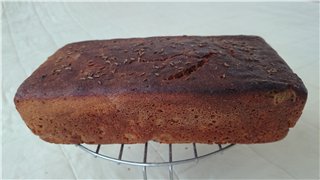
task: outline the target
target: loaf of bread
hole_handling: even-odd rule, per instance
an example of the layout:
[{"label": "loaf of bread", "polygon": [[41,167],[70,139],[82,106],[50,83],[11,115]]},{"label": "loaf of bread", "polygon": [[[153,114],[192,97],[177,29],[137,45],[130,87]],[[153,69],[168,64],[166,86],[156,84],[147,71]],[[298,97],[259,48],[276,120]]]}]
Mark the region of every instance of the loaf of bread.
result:
[{"label": "loaf of bread", "polygon": [[262,38],[255,36],[174,36],[170,37],[157,37],[87,41],[68,44],[60,49],[51,56],[29,77],[22,84],[17,91],[14,101],[18,111],[28,127],[37,135],[44,140],[52,143],[75,144],[83,143],[94,144],[129,143],[143,143],[150,140],[166,143],[186,143],[190,142],[203,143],[263,143],[276,141],[285,137],[291,127],[295,125],[303,110],[307,97],[307,91],[302,81],[288,66],[285,62]]}]

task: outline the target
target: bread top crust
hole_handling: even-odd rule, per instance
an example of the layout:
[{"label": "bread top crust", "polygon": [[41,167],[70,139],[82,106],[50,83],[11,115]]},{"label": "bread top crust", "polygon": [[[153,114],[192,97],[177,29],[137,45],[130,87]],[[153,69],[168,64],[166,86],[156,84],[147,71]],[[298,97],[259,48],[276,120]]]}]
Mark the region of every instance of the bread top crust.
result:
[{"label": "bread top crust", "polygon": [[29,77],[22,83],[17,92],[15,100],[21,100],[38,98],[43,99],[85,96],[100,96],[123,93],[186,93],[212,95],[234,93],[246,91],[279,91],[291,88],[299,94],[306,97],[307,91],[300,78],[294,73],[280,56],[261,38],[257,36],[241,36],[179,36],[100,40],[71,43],[61,48],[51,56]]}]

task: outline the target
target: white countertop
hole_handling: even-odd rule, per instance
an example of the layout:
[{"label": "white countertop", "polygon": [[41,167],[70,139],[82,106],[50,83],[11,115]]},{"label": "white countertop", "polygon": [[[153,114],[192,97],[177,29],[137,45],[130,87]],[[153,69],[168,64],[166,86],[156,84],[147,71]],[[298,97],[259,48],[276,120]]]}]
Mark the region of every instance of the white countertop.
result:
[{"label": "white countertop", "polygon": [[[2,29],[3,47],[2,52],[3,80],[2,103],[3,107],[2,152],[2,168],[3,178],[32,178],[95,179],[138,179],[142,178],[141,168],[117,164],[93,157],[72,145],[58,145],[47,143],[41,140],[28,129],[15,109],[13,98],[18,86],[50,55],[67,43],[85,40],[170,35],[226,35],[241,34],[258,35],[262,37],[284,58],[292,69],[301,77],[309,92],[308,100],[301,118],[285,139],[274,143],[249,145],[236,145],[222,154],[203,159],[198,162],[174,167],[174,178],[179,179],[191,179],[208,178],[231,179],[235,178],[252,179],[280,179],[284,178],[291,179],[319,178],[319,36],[319,3],[312,2],[300,3],[162,3],[43,3],[17,2],[13,3],[3,2]],[[148,173],[148,179],[168,179],[167,168],[149,168]],[[139,147],[126,148],[126,153],[138,156],[142,154]],[[192,149],[174,147],[180,155],[187,153]],[[154,150],[158,146],[149,146]],[[155,151],[149,155],[157,155]]]}]

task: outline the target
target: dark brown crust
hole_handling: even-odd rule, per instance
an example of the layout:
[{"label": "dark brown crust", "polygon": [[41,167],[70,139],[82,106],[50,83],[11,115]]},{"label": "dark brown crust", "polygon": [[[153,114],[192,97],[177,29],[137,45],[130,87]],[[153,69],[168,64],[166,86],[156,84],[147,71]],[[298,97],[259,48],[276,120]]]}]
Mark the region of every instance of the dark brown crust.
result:
[{"label": "dark brown crust", "polygon": [[255,36],[212,36],[208,37],[192,36],[176,36],[174,37],[160,37],[125,39],[90,41],[69,44],[60,49],[35,71],[19,88],[15,97],[15,102],[18,110],[28,126],[43,139],[50,142],[63,143],[135,143],[155,140],[168,143],[189,142],[211,143],[215,142],[246,143],[256,143],[276,141],[284,137],[287,133],[289,127],[293,127],[300,116],[307,98],[307,91],[301,80],[288,66],[284,61],[262,38]]}]

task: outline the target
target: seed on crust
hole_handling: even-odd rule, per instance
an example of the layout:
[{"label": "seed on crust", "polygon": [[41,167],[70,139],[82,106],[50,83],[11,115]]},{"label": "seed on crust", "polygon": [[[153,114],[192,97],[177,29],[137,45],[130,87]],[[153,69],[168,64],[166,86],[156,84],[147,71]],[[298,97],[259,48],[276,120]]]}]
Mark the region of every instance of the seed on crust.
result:
[{"label": "seed on crust", "polygon": [[226,67],[228,67],[231,66],[227,63],[225,61],[223,65]]}]

